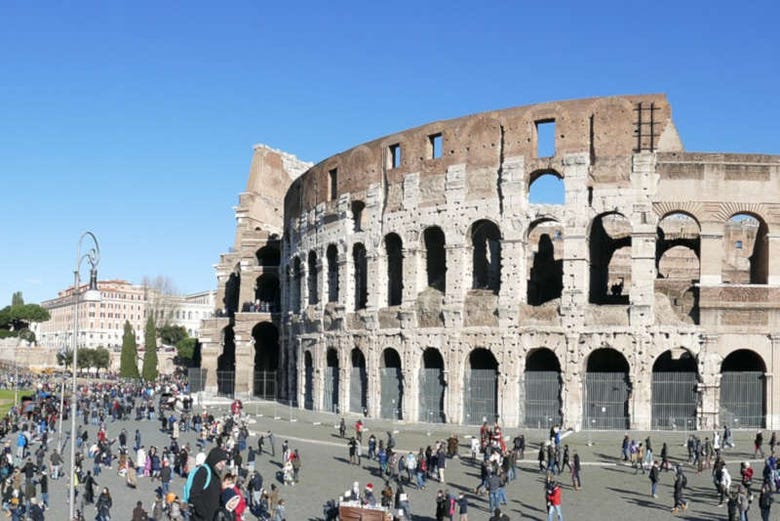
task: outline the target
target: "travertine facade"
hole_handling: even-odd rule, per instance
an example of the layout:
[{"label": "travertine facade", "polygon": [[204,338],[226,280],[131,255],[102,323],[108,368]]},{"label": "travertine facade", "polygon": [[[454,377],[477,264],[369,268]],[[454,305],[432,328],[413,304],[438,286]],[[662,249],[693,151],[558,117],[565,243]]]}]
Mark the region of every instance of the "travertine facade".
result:
[{"label": "travertine facade", "polygon": [[[780,156],[684,152],[664,95],[642,95],[565,101],[484,113],[430,124],[365,143],[306,169],[292,158],[263,147],[256,148],[247,192],[240,196],[235,251],[224,255],[218,267],[219,301],[225,303],[225,317],[213,319],[202,339],[205,369],[236,369],[235,390],[252,393],[252,369],[279,370],[277,396],[311,408],[426,421],[477,423],[497,417],[506,425],[546,426],[557,422],[580,428],[711,428],[718,424],[780,426],[780,386],[773,377],[775,344],[780,343]],[[564,204],[535,204],[528,200],[533,184],[548,175],[563,180]],[[216,374],[208,374],[210,387],[217,387]],[[550,144],[539,142],[551,130]]]}]

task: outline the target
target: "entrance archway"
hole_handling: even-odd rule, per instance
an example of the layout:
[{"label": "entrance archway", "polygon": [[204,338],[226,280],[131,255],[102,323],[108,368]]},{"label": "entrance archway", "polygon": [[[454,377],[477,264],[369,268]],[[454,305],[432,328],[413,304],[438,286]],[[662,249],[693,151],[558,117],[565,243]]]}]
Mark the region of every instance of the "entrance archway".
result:
[{"label": "entrance archway", "polygon": [[279,345],[278,341],[279,335],[276,326],[268,322],[256,324],[252,331],[255,350],[254,365],[254,396],[269,400],[276,399],[276,380],[278,365]]},{"label": "entrance archway", "polygon": [[235,334],[232,326],[226,326],[222,332],[222,353],[217,359],[217,368],[216,372],[217,380],[217,391],[218,395],[232,397],[234,393],[235,379]]},{"label": "entrance archway", "polygon": [[423,353],[423,362],[420,370],[419,389],[420,396],[419,400],[420,406],[418,417],[418,421],[433,423],[441,423],[445,421],[444,406],[444,393],[445,389],[444,374],[444,361],[439,351],[434,348],[428,348]]},{"label": "entrance archway", "polygon": [[313,410],[314,406],[313,397],[314,378],[313,377],[314,372],[313,369],[313,362],[311,352],[306,351],[304,355],[304,408],[308,410]]},{"label": "entrance archway", "polygon": [[323,404],[323,410],[338,413],[340,412],[339,401],[339,363],[337,351],[331,348],[327,352],[327,357],[325,370]]},{"label": "entrance archway", "polygon": [[766,366],[762,358],[752,350],[744,349],[739,349],[728,355],[721,364],[720,406],[720,423],[729,425],[735,428],[764,428],[766,411]]},{"label": "entrance archway", "polygon": [[586,399],[584,403],[584,429],[602,429],[621,430],[629,428],[630,421],[629,408],[629,397],[631,390],[629,375],[629,365],[625,357],[615,349],[609,348],[600,348],[592,352],[588,358],[586,372]]},{"label": "entrance archway", "polygon": [[698,398],[697,389],[697,370],[696,361],[690,353],[683,351],[676,356],[672,351],[665,351],[656,360],[653,366],[652,381],[652,429],[691,430],[696,429],[696,414]]},{"label": "entrance archway", "polygon": [[497,399],[498,362],[492,352],[483,348],[477,348],[471,352],[466,370],[464,405],[465,419],[464,423],[473,425],[481,424],[485,421],[492,423],[498,420]]},{"label": "entrance archway", "polygon": [[350,412],[354,412],[364,414],[367,412],[367,375],[365,357],[360,349],[354,348],[351,353],[351,364],[350,393],[349,408]]},{"label": "entrance archway", "polygon": [[402,419],[403,383],[401,367],[401,360],[398,353],[395,349],[389,348],[384,350],[382,357],[382,365],[380,369],[380,417],[387,419]]},{"label": "entrance archway", "polygon": [[531,428],[548,429],[553,426],[562,424],[561,379],[561,370],[559,360],[553,351],[547,348],[541,348],[532,351],[527,355],[523,386],[524,398],[524,426]]}]

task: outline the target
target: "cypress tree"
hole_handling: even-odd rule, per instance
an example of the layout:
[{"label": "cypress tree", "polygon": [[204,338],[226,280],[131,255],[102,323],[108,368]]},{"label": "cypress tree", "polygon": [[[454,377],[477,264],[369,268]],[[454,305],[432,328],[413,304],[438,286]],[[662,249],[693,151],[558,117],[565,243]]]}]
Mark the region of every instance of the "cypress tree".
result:
[{"label": "cypress tree", "polygon": [[125,321],[120,362],[120,377],[139,379],[139,374],[137,364],[137,347],[135,334],[129,321]]},{"label": "cypress tree", "polygon": [[148,316],[145,331],[145,349],[142,368],[142,376],[145,381],[153,381],[157,378],[158,372],[157,342],[155,322],[152,316]]}]

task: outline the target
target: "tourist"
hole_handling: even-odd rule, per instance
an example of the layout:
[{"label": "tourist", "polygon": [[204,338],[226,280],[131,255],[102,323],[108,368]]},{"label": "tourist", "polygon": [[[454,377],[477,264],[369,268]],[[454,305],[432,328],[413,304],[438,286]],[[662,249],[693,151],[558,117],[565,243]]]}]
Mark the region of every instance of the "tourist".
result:
[{"label": "tourist", "polygon": [[101,493],[98,498],[96,505],[97,511],[97,516],[96,521],[110,521],[111,514],[110,512],[113,502],[108,488],[104,487]]},{"label": "tourist", "polygon": [[762,521],[769,521],[770,517],[770,511],[773,500],[772,490],[770,485],[767,481],[763,483],[758,501],[758,505],[760,510]]},{"label": "tourist", "polygon": [[216,447],[209,452],[204,464],[196,469],[189,495],[188,501],[193,507],[193,521],[211,521],[220,505],[220,496],[222,488],[219,476],[225,466],[228,456],[224,449]]},{"label": "tourist", "polygon": [[547,521],[553,521],[554,516],[557,516],[558,521],[563,521],[563,517],[561,507],[561,502],[562,502],[560,486],[554,480],[550,480],[547,486],[546,492],[547,508],[548,512]]},{"label": "tourist", "polygon": [[651,482],[651,495],[653,498],[657,498],[657,487],[660,480],[660,469],[657,461],[654,461],[650,469],[649,474],[649,478]]}]

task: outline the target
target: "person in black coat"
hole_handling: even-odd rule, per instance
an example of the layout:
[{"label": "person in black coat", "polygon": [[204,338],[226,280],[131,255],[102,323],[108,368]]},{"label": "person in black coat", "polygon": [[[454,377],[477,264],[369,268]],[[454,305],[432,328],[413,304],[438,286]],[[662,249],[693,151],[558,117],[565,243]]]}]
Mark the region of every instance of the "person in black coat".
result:
[{"label": "person in black coat", "polygon": [[[193,506],[193,521],[212,521],[220,505],[220,497],[222,490],[220,475],[228,459],[228,454],[223,448],[215,447],[209,453],[204,464],[196,469],[189,495],[189,501]],[[207,465],[211,471],[209,480],[209,471],[205,468]]]}]

